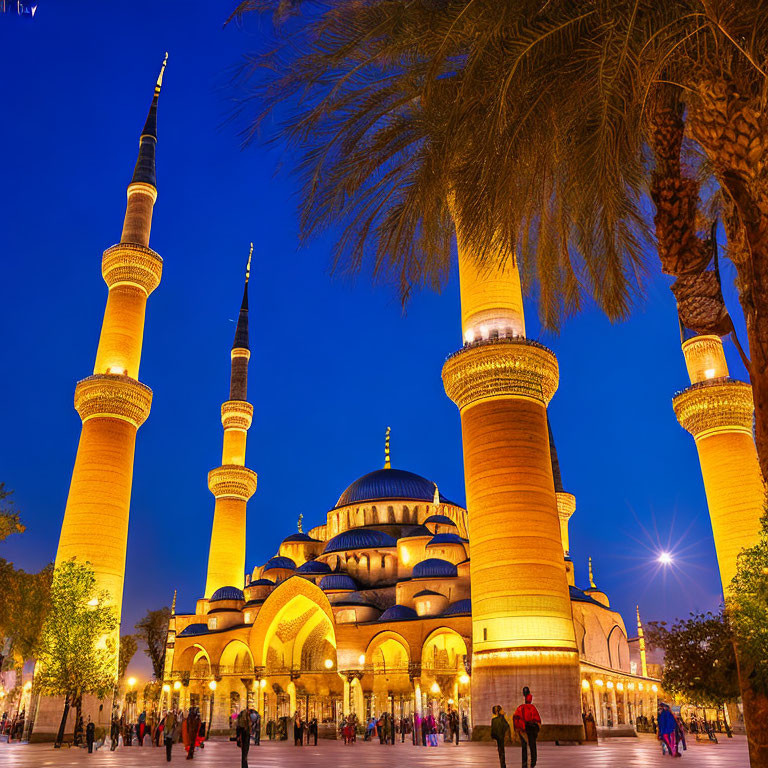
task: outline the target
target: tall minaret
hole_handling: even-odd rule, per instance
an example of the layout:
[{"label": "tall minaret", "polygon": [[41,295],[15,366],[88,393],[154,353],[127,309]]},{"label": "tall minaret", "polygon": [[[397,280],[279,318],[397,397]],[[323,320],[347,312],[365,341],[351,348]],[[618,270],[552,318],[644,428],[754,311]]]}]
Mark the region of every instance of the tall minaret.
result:
[{"label": "tall minaret", "polygon": [[644,631],[639,611],[639,604],[637,607],[637,619],[638,641],[638,645],[641,663],[641,672],[643,677],[647,677],[648,673],[647,665],[646,648],[644,635]]},{"label": "tall minaret", "polygon": [[758,461],[753,434],[753,401],[751,385],[730,378],[721,338],[715,335],[698,335],[685,341],[681,345],[692,385],[675,396],[673,406],[679,422],[694,438],[699,456],[724,594],[728,595],[731,581],[736,572],[737,557],[742,549],[758,542],[765,489]]},{"label": "tall minaret", "polygon": [[573,562],[570,556],[569,529],[569,521],[576,509],[576,500],[574,495],[565,491],[563,485],[561,471],[551,426],[548,419],[548,432],[553,476],[560,527],[563,552],[568,582],[570,586],[575,586],[575,578]]},{"label": "tall minaret", "polygon": [[138,380],[147,298],[161,281],[162,258],[148,247],[153,208],[157,196],[155,166],[155,151],[157,139],[157,106],[167,54],[157,81],[148,116],[140,138],[138,158],[127,192],[127,205],[121,241],[103,253],[102,274],[109,289],[93,375],[78,382],[73,403],[83,422],[56,558],[56,565],[70,558],[89,562],[95,571],[98,589],[107,591],[119,617],[121,612],[136,432],[150,413],[152,391]]},{"label": "tall minaret", "polygon": [[248,326],[248,288],[253,244],[251,244],[246,270],[244,291],[231,353],[230,397],[221,406],[221,418],[224,431],[221,466],[208,472],[208,485],[215,498],[215,506],[209,553],[205,598],[209,598],[219,587],[232,586],[242,589],[244,585],[247,502],[256,490],[257,474],[244,466],[245,462],[247,431],[252,423],[253,406],[246,401],[248,366],[250,356]]},{"label": "tall minaret", "polygon": [[464,347],[448,359],[443,368],[444,389],[460,409],[469,528],[473,634],[472,689],[473,708],[482,723],[494,704],[515,705],[525,684],[533,691],[543,719],[542,739],[583,739],[579,667],[548,434],[547,405],[557,388],[559,373],[555,355],[540,344],[526,339],[520,279],[516,265],[508,260],[504,266],[483,268],[457,228]]}]

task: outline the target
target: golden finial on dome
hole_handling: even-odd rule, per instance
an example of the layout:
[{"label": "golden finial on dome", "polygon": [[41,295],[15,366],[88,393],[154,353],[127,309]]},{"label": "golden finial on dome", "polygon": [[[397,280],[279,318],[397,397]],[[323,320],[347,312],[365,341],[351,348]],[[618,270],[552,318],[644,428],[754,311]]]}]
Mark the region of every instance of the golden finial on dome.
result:
[{"label": "golden finial on dome", "polygon": [[246,268],[246,283],[248,283],[250,275],[251,264],[253,249],[253,244],[251,241],[250,246],[250,250]]},{"label": "golden finial on dome", "polygon": [[589,577],[590,587],[596,590],[596,585],[594,579],[593,573],[592,560],[591,555],[588,559]]},{"label": "golden finial on dome", "polygon": [[298,530],[298,533],[303,533],[303,513],[299,513],[297,526]]},{"label": "golden finial on dome", "polygon": [[175,588],[172,601],[171,612],[171,616],[175,616],[176,609],[177,591]]},{"label": "golden finial on dome", "polygon": [[384,469],[391,469],[390,450],[390,437],[391,429],[389,426],[386,428],[385,439],[385,458]]},{"label": "golden finial on dome", "polygon": [[433,505],[437,507],[440,503],[440,496],[438,486],[435,482],[434,485]]}]

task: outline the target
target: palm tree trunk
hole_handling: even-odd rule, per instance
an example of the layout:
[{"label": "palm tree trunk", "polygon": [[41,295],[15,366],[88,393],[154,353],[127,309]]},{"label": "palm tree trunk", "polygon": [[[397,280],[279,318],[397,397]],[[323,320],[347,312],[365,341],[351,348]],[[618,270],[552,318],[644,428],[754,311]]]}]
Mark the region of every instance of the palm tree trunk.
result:
[{"label": "palm tree trunk", "polygon": [[60,748],[63,740],[70,706],[70,694],[66,693],[62,717],[54,745],[54,748]]},{"label": "palm tree trunk", "polygon": [[768,768],[768,695],[763,691],[755,689],[751,684],[751,678],[752,664],[739,653],[738,647],[736,647],[736,655],[745,724],[747,734],[750,763],[751,768]]}]

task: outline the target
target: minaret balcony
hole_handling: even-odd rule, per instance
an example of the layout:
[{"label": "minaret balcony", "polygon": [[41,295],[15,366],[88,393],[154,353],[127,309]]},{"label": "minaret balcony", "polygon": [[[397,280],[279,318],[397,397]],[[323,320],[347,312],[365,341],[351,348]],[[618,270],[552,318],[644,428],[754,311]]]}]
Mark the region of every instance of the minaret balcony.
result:
[{"label": "minaret balcony", "polygon": [[754,406],[751,384],[724,377],[697,382],[673,397],[673,407],[680,425],[697,440],[722,432],[742,432],[752,435]]},{"label": "minaret balcony", "polygon": [[222,424],[225,430],[233,429],[246,431],[251,427],[254,409],[252,404],[242,400],[231,400],[223,403],[221,407],[221,418]]},{"label": "minaret balcony", "polygon": [[556,492],[556,499],[559,517],[567,521],[574,514],[576,507],[576,500],[574,495],[566,492]]},{"label": "minaret balcony", "polygon": [[161,279],[163,262],[161,257],[151,249],[135,243],[121,242],[104,251],[102,263],[102,276],[110,289],[117,285],[129,285],[141,288],[148,296],[159,284]]},{"label": "minaret balcony", "polygon": [[550,401],[557,388],[559,380],[559,367],[554,353],[543,345],[523,337],[508,337],[470,343],[446,359],[442,372],[446,394],[462,410],[482,400],[505,398],[523,398],[537,401],[545,405]]},{"label": "minaret balcony", "polygon": [[208,475],[208,488],[216,498],[229,498],[247,501],[255,493],[257,485],[257,473],[243,466],[227,464],[216,468],[210,471]]},{"label": "minaret balcony", "polygon": [[74,405],[83,422],[89,419],[101,417],[121,419],[130,423],[137,428],[146,420],[150,412],[152,400],[152,390],[140,382],[127,376],[111,374],[98,374],[79,381],[75,389]]}]

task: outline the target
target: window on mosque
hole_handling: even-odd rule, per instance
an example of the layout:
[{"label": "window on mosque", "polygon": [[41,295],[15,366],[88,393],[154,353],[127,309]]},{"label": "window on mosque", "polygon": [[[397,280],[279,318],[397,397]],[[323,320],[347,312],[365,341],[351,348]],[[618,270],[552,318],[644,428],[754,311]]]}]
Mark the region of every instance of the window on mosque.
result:
[{"label": "window on mosque", "polygon": [[218,625],[218,617],[213,617],[209,619],[209,628],[214,630],[217,629]]}]

